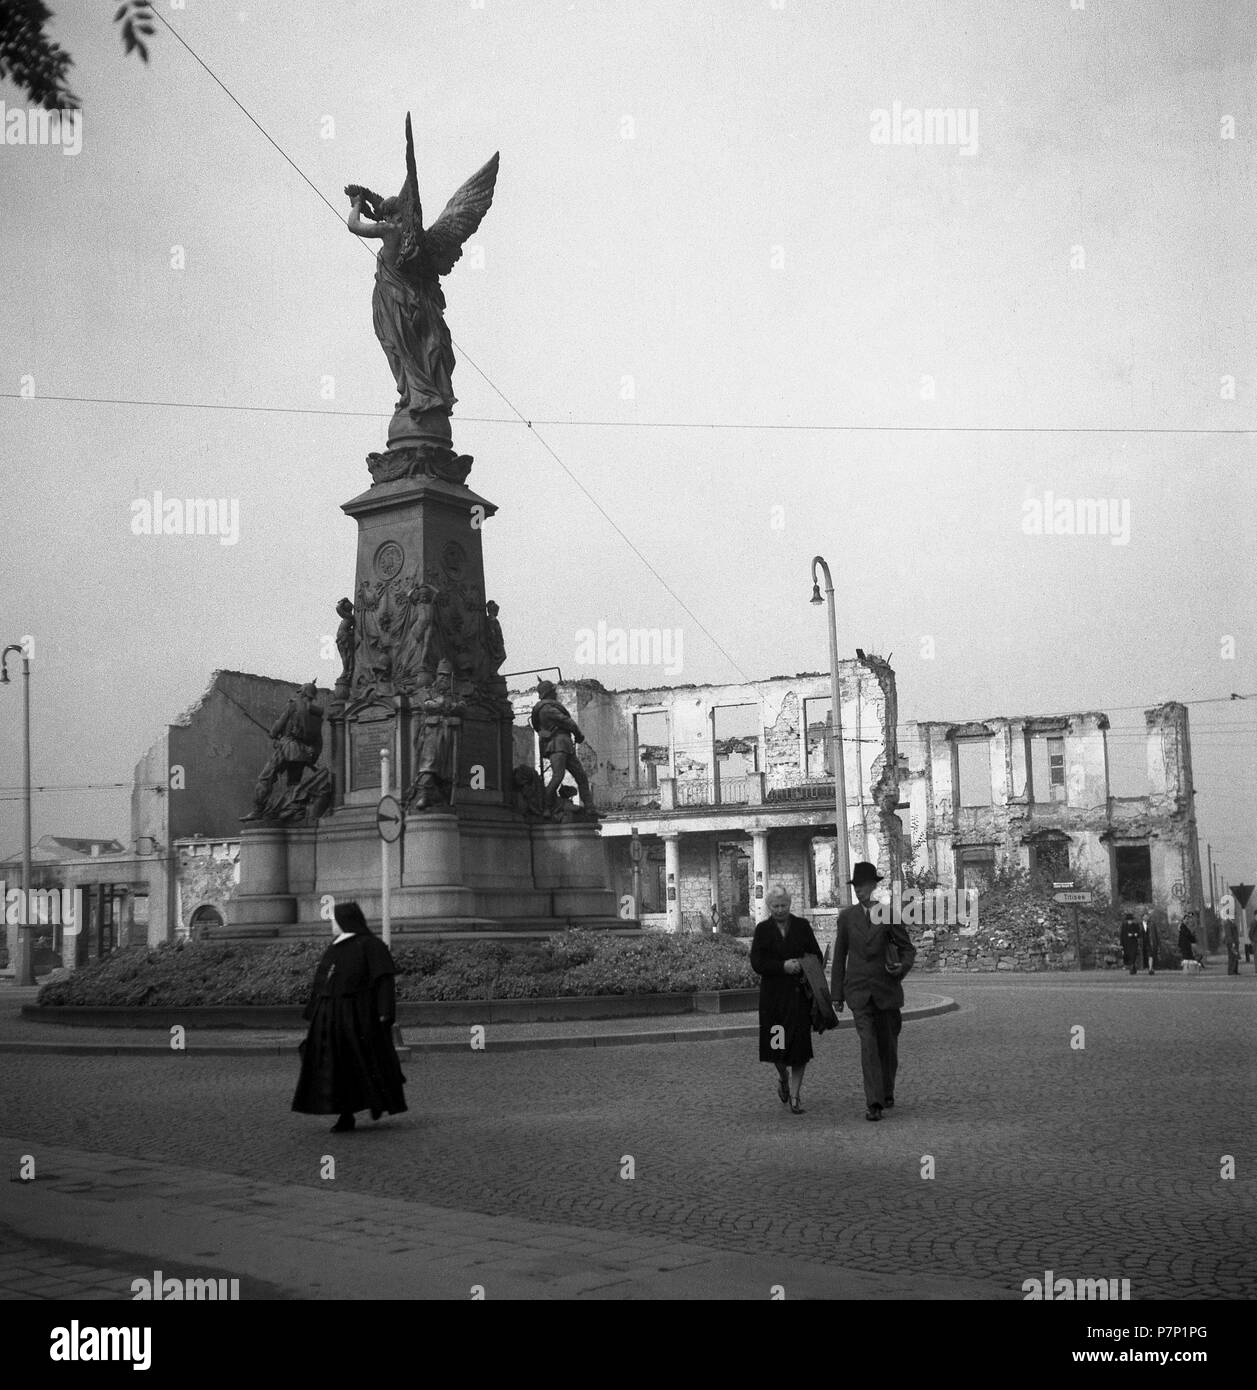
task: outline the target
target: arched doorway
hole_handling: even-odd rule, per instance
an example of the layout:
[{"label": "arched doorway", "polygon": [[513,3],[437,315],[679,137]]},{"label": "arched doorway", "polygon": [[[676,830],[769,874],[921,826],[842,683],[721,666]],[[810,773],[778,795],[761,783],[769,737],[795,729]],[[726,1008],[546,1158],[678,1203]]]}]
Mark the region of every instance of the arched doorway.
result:
[{"label": "arched doorway", "polygon": [[216,928],[221,928],[224,924],[222,915],[217,908],[210,904],[203,904],[193,912],[189,925],[189,939],[195,942],[208,939]]}]

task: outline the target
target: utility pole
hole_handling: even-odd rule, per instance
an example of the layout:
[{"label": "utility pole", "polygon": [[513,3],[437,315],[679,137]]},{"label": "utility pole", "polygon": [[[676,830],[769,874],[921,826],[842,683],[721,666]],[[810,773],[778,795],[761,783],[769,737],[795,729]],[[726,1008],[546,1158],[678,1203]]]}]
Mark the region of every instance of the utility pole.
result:
[{"label": "utility pole", "polygon": [[12,651],[22,657],[23,693],[23,912],[14,938],[15,959],[9,962],[13,969],[15,986],[34,986],[33,954],[31,831],[30,659],[27,645],[13,644],[6,647],[0,657],[0,683],[8,684],[7,658]]},{"label": "utility pole", "polygon": [[1213,912],[1215,907],[1214,894],[1214,871],[1211,847],[1211,844],[1207,842],[1207,854],[1210,892],[1209,899],[1210,911]]},{"label": "utility pole", "polygon": [[[827,602],[831,680],[831,694],[837,842],[835,869],[838,882],[835,886],[837,900],[841,908],[849,903],[850,867],[844,760],[841,723],[839,667],[836,631],[836,599],[830,571],[824,559],[817,555],[812,562],[813,592],[810,602],[816,606]],[[822,600],[817,574],[818,565],[824,573],[827,596]]]}]

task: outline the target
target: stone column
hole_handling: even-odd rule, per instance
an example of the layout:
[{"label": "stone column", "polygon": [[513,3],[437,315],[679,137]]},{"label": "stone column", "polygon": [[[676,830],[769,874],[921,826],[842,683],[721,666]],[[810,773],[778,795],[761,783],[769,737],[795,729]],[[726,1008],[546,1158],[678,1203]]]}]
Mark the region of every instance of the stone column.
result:
[{"label": "stone column", "polygon": [[673,932],[679,931],[681,923],[679,847],[679,832],[662,832],[661,836],[665,849],[666,930]]},{"label": "stone column", "polygon": [[752,861],[752,899],[751,904],[753,919],[756,924],[767,916],[765,898],[768,886],[769,859],[768,854],[768,831],[764,829],[755,829],[751,831],[753,844]]}]

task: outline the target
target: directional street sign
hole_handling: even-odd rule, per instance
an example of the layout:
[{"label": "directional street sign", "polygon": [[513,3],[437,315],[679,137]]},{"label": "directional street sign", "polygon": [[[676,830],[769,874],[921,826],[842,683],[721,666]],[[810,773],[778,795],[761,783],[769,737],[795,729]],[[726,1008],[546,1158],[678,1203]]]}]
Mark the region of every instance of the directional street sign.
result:
[{"label": "directional street sign", "polygon": [[1053,894],[1054,901],[1059,903],[1090,904],[1093,896],[1091,891],[1058,891]]},{"label": "directional street sign", "polygon": [[390,795],[382,797],[377,808],[377,828],[380,838],[387,843],[394,843],[400,838],[404,824],[401,806],[395,797]]},{"label": "directional street sign", "polygon": [[1075,886],[1075,882],[1073,879],[1064,881],[1054,881],[1052,885],[1054,890],[1072,890]]}]

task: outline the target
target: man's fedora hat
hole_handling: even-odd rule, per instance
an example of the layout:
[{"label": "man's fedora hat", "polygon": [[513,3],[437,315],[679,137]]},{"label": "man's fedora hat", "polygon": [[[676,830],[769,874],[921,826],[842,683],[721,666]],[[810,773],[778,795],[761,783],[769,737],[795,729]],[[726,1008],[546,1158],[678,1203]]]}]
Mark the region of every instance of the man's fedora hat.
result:
[{"label": "man's fedora hat", "polygon": [[860,861],[854,867],[852,877],[850,881],[851,885],[857,887],[867,882],[882,882],[882,877],[877,871],[875,865],[866,861]]}]

